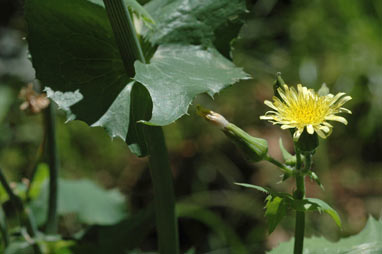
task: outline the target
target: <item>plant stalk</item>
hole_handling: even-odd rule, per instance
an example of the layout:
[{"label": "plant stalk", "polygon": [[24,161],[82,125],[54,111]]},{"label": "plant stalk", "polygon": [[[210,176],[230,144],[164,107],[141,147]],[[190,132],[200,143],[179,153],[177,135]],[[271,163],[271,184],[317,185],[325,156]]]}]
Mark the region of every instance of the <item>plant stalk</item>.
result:
[{"label": "plant stalk", "polygon": [[293,171],[285,165],[278,161],[272,157],[268,155],[265,157],[265,161],[266,160],[280,168],[283,172],[288,174],[291,175],[293,174]]},{"label": "plant stalk", "polygon": [[48,210],[48,214],[46,226],[46,234],[57,234],[57,213],[58,191],[58,173],[59,169],[58,162],[58,155],[56,141],[55,111],[53,106],[51,102],[49,106],[44,112],[45,126],[47,138],[47,147],[49,167],[49,189]]},{"label": "plant stalk", "polygon": [[[294,254],[302,254],[303,252],[304,237],[305,223],[305,212],[303,211],[296,211],[295,237],[294,248]],[[302,171],[301,164],[301,154],[298,148],[295,145],[296,157],[296,190],[293,196],[297,199],[303,199],[305,195],[305,176]],[[308,163],[308,158],[306,158],[306,166]],[[309,154],[308,157],[310,158]]]},{"label": "plant stalk", "polygon": [[162,128],[153,126],[144,126],[144,133],[147,149],[148,147],[150,171],[153,184],[154,194],[155,194],[154,198],[156,217],[156,224],[158,233],[159,253],[164,254],[175,254],[179,253],[177,223],[175,212],[175,202],[174,191],[171,168],[169,163],[167,150],[163,133]]},{"label": "plant stalk", "polygon": [[[156,222],[158,237],[159,253],[164,254],[178,254],[179,252],[177,224],[177,220],[175,214],[175,203],[174,190],[171,170],[163,132],[161,127],[149,126],[144,126],[143,133],[148,152],[150,171],[153,183],[156,218]],[[115,37],[127,74],[131,77],[135,76],[134,64],[135,60],[139,60],[145,64],[145,60],[128,8],[123,0],[103,0],[105,5],[106,9]]]}]

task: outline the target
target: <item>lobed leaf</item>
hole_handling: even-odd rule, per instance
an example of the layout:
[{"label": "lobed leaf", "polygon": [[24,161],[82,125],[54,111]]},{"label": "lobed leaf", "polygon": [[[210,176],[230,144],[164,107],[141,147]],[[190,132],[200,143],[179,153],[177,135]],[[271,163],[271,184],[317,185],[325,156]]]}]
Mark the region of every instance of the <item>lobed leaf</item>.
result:
[{"label": "lobed leaf", "polygon": [[[195,25],[188,18],[174,30],[177,39],[165,41],[179,44],[161,45],[152,57],[150,65],[136,62],[130,66],[130,73],[136,72],[134,79],[145,87],[147,94],[136,92],[138,98],[132,98],[131,94],[136,90],[141,90],[140,85],[131,83],[121,59],[103,4],[102,0],[27,0],[25,10],[28,27],[28,39],[33,65],[36,70],[36,76],[46,88],[49,96],[68,114],[68,120],[80,119],[91,125],[104,127],[112,137],[120,137],[128,143],[131,150],[139,156],[147,155],[142,136],[142,126],[136,122],[141,121],[154,125],[168,125],[186,113],[193,98],[200,93],[207,93],[211,96],[241,79],[247,79],[248,75],[223,56],[215,48],[188,44],[192,43],[212,46],[212,43],[203,43],[216,37],[214,32],[228,24],[233,20],[239,20],[238,15],[245,11],[245,0],[226,0],[190,1],[191,6],[199,2],[199,7],[192,10],[187,9],[182,1],[169,1],[155,0],[148,4],[149,11],[157,14],[154,7],[175,13],[162,16],[156,23],[159,27],[169,27],[169,20],[165,17],[174,16],[177,20],[176,11],[185,11],[184,17],[196,17],[199,21],[193,31],[198,38],[196,41],[181,38],[189,38],[187,27]],[[134,0],[127,0],[128,5],[144,16],[144,11],[133,4]],[[151,34],[160,33],[160,28]],[[218,42],[225,42],[227,37]],[[151,56],[151,51],[146,54]],[[175,7],[169,9],[169,5]],[[225,33],[219,33],[219,37]]]},{"label": "lobed leaf", "polygon": [[210,48],[204,49],[200,46],[193,46],[177,45],[168,45],[160,46],[151,60],[151,64],[144,64],[140,62],[135,62],[136,75],[134,79],[145,86],[150,94],[153,104],[152,118],[147,123],[153,125],[168,125],[187,113],[188,108],[194,97],[199,94],[207,92],[211,97],[222,89],[242,79],[248,79],[249,77],[242,69],[237,67],[231,62],[218,53],[215,49]]}]

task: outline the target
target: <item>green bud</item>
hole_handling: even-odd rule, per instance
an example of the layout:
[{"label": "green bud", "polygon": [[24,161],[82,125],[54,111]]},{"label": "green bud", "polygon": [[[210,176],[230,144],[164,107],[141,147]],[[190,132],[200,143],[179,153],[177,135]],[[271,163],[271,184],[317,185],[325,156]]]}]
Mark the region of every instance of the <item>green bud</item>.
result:
[{"label": "green bud", "polygon": [[265,139],[257,138],[250,135],[235,125],[230,122],[223,130],[224,133],[242,150],[247,158],[252,161],[256,162],[262,160],[267,156],[268,148],[268,144]]},{"label": "green bud", "polygon": [[260,138],[256,138],[250,135],[235,125],[229,122],[221,115],[217,113],[198,105],[196,108],[197,113],[209,122],[220,128],[244,153],[247,158],[252,161],[259,161],[263,159],[267,156],[268,149],[268,145],[266,140]]},{"label": "green bud", "polygon": [[307,131],[303,131],[301,135],[296,143],[297,148],[303,153],[313,153],[318,146],[319,144],[318,136],[316,133],[312,134],[307,133]]}]

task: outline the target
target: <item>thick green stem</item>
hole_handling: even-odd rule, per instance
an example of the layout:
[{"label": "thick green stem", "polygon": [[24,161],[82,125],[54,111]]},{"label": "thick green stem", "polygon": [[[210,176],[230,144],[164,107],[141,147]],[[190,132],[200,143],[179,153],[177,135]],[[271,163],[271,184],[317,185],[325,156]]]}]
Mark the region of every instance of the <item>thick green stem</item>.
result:
[{"label": "thick green stem", "polygon": [[46,226],[46,234],[57,234],[57,212],[58,190],[58,156],[56,142],[55,112],[52,104],[50,104],[48,108],[44,112],[45,123],[45,127],[47,134],[47,148],[50,174],[49,175],[49,189],[48,210],[48,214]]},{"label": "thick green stem", "polygon": [[302,254],[303,252],[304,235],[305,223],[305,212],[301,211],[296,211],[296,215],[295,234],[294,253],[295,254]]},{"label": "thick green stem", "polygon": [[127,73],[132,78],[135,74],[134,64],[135,60],[139,60],[145,64],[145,59],[137,36],[135,30],[133,22],[131,16],[127,7],[123,0],[104,0],[105,7],[110,21],[115,38],[117,44]]},{"label": "thick green stem", "polygon": [[149,156],[150,171],[152,179],[155,197],[154,198],[155,202],[156,222],[158,234],[159,253],[164,254],[174,254],[179,253],[177,223],[175,215],[175,202],[172,175],[168,158],[167,150],[162,129],[160,127],[146,126],[144,129],[144,134]]},{"label": "thick green stem", "polygon": [[[153,183],[156,218],[156,222],[158,237],[159,250],[161,254],[179,254],[177,223],[175,215],[175,202],[172,175],[168,157],[166,145],[161,127],[145,126],[143,132],[146,145],[148,150],[150,170]],[[135,75],[134,64],[135,60],[139,60],[145,64],[145,61],[134,27],[129,11],[123,0],[104,0],[106,9],[126,71],[131,77]]]},{"label": "thick green stem", "polygon": [[[303,252],[304,235],[305,225],[305,212],[303,211],[296,211],[295,237],[294,250],[294,254],[302,254]],[[296,176],[295,174],[296,180],[296,190],[293,196],[297,199],[303,199],[305,195],[305,181],[304,183],[305,176],[302,171],[301,166],[301,154],[298,148],[295,145],[296,155]]]}]

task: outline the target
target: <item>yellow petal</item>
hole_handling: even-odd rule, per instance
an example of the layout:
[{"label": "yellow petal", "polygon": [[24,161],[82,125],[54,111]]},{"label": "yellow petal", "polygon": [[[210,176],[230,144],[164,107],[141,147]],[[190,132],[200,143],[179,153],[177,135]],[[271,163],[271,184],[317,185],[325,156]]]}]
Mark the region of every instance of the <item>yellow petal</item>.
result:
[{"label": "yellow petal", "polygon": [[277,111],[279,109],[273,105],[273,103],[267,100],[266,101],[265,99],[264,104],[273,109]]},{"label": "yellow petal", "polygon": [[310,134],[314,134],[314,129],[312,125],[310,124],[308,125],[307,126],[307,132]]},{"label": "yellow petal", "polygon": [[319,129],[316,129],[316,132],[321,138],[326,139],[327,137],[327,135]]},{"label": "yellow petal", "polygon": [[299,129],[296,129],[296,130],[293,135],[293,138],[296,142],[298,140],[301,135],[303,130]]},{"label": "yellow petal", "polygon": [[329,115],[331,116],[327,116],[326,115],[325,120],[329,120],[336,121],[340,122],[346,125],[348,124],[347,120],[343,117],[334,115]]}]

